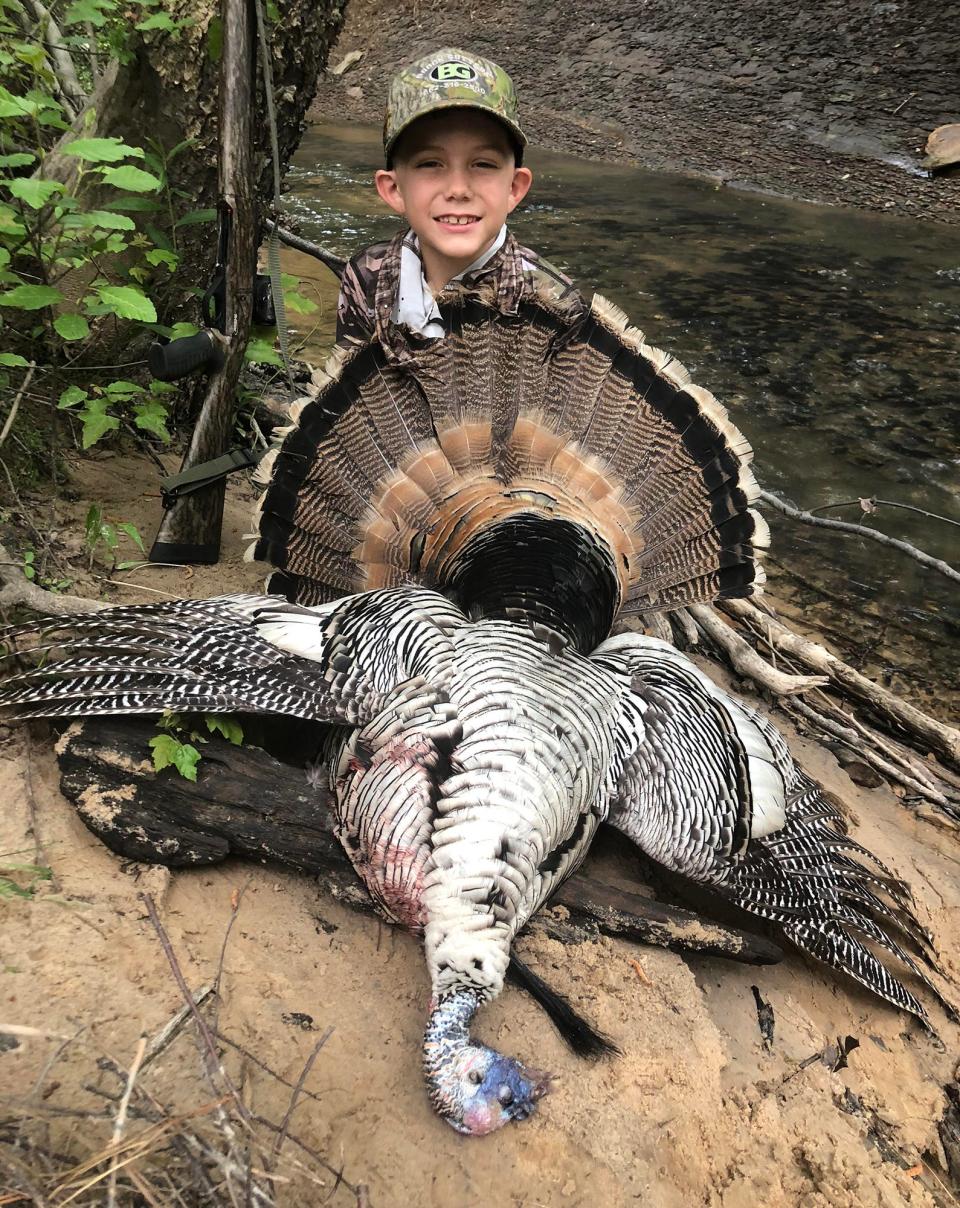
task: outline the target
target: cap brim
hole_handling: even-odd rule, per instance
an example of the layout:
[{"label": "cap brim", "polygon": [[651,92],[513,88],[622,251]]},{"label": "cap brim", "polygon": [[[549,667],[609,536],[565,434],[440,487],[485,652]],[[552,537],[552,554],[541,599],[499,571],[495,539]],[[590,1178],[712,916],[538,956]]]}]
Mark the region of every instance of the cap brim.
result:
[{"label": "cap brim", "polygon": [[519,126],[503,116],[493,111],[487,106],[465,99],[452,99],[434,104],[409,118],[394,132],[389,142],[384,144],[384,155],[389,158],[400,136],[417,121],[434,113],[450,109],[473,109],[488,116],[506,127],[521,147],[525,147],[528,141]]}]

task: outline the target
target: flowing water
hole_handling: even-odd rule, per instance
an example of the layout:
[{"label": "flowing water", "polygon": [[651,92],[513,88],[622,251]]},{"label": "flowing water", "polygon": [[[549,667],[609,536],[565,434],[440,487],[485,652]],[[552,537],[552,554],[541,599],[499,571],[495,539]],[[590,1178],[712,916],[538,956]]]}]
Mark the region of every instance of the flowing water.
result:
[{"label": "flowing water", "polygon": [[[587,296],[595,289],[622,307],[651,343],[670,351],[725,404],[754,446],[760,485],[807,509],[863,498],[890,500],[952,519],[954,524],[890,506],[865,516],[858,504],[827,513],[906,539],[956,566],[960,561],[960,357],[960,230],[730,191],[709,182],[535,151],[527,157],[536,177],[528,201],[510,222],[515,234],[573,277]],[[872,541],[813,529],[766,510],[772,528],[771,589],[792,616],[802,615],[858,667],[943,712],[960,685],[956,654],[960,623],[957,584]],[[398,229],[372,187],[372,172],[381,165],[379,133],[368,127],[320,126],[307,131],[290,174],[289,204],[303,235],[345,255]],[[307,256],[285,253],[285,267],[305,279],[303,291],[322,306],[318,315],[293,317],[308,360],[319,361],[332,344],[336,285],[332,275]]]}]

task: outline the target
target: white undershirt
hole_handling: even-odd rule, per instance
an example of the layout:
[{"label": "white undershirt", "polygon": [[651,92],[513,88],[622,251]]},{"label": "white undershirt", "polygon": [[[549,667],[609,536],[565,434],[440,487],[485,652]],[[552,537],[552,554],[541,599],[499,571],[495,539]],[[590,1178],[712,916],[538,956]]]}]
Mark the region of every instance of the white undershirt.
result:
[{"label": "white undershirt", "polygon": [[[398,294],[392,317],[394,322],[401,324],[427,338],[442,338],[445,334],[438,306],[428,285],[423,270],[423,264],[416,235],[411,231],[403,241]],[[456,281],[484,266],[504,244],[508,228],[504,223],[492,244],[461,272],[451,279]]]}]

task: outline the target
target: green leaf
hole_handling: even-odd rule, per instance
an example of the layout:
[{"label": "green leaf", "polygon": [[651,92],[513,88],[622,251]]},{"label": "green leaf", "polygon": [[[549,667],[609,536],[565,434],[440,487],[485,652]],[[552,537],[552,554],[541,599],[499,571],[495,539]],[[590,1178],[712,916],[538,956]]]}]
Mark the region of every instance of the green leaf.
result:
[{"label": "green leaf", "polygon": [[112,15],[115,5],[107,0],[75,0],[68,9],[64,18],[64,25],[88,22],[98,29],[102,28],[106,23],[108,16]]},{"label": "green leaf", "polygon": [[137,428],[154,434],[165,442],[169,442],[172,438],[166,426],[168,415],[167,409],[164,404],[154,398],[144,403],[134,405],[134,423]]},{"label": "green leaf", "polygon": [[125,215],[104,210],[94,210],[90,211],[68,214],[64,221],[64,229],[87,229],[96,228],[114,230],[135,230],[135,224],[133,220]]},{"label": "green leaf", "polygon": [[17,354],[9,353],[0,353],[0,366],[15,368],[20,367],[28,367],[29,363],[25,358]]},{"label": "green leaf", "polygon": [[219,733],[233,745],[242,745],[243,739],[243,729],[237,718],[231,715],[215,714],[204,714],[204,720],[208,730],[212,733]]},{"label": "green leaf", "polygon": [[136,212],[153,213],[158,211],[162,208],[160,203],[143,196],[129,196],[115,199],[104,204],[109,211],[128,212]]},{"label": "green leaf", "polygon": [[6,203],[0,203],[0,234],[17,237],[26,235],[26,228],[20,220],[15,210]]},{"label": "green leaf", "polygon": [[131,165],[123,165],[119,167],[102,169],[101,173],[104,179],[108,184],[137,193],[145,193],[155,191],[162,187],[162,182],[153,174]]},{"label": "green leaf", "polygon": [[[132,286],[102,285],[95,287],[102,302],[110,312],[122,318],[133,319],[149,323],[158,321],[154,303],[140,290]],[[4,295],[0,295],[1,303]]]},{"label": "green leaf", "polygon": [[23,167],[28,166],[34,162],[36,158],[35,154],[23,152],[0,155],[0,167]]},{"label": "green leaf", "polygon": [[116,400],[123,399],[127,399],[141,393],[143,388],[137,384],[126,380],[117,380],[110,383],[104,388],[107,395]]},{"label": "green leaf", "polygon": [[168,14],[164,12],[156,12],[142,21],[138,22],[135,27],[140,30],[171,30],[176,27],[173,18]]},{"label": "green leaf", "polygon": [[48,203],[53,195],[62,191],[63,185],[57,181],[50,181],[32,177],[21,177],[0,182],[12,195],[23,201],[33,209],[38,210]]},{"label": "green leaf", "polygon": [[159,248],[149,249],[145,254],[145,258],[150,265],[155,266],[163,265],[171,271],[176,269],[179,262],[179,258],[175,253]]},{"label": "green leaf", "polygon": [[118,522],[117,529],[127,535],[138,547],[144,553],[146,552],[142,538],[136,526],[129,522]]},{"label": "green leaf", "polygon": [[263,363],[283,367],[283,361],[279,353],[275,348],[273,343],[261,338],[254,338],[249,341],[245,351],[245,359],[249,362]]},{"label": "green leaf", "polygon": [[61,393],[57,405],[59,409],[66,409],[76,405],[81,402],[85,401],[88,397],[88,392],[77,386],[70,386]]},{"label": "green leaf", "polygon": [[143,158],[144,153],[142,148],[129,146],[116,137],[108,138],[90,138],[73,140],[62,149],[65,154],[73,155],[91,162],[102,163],[106,162],[111,163],[130,157]]},{"label": "green leaf", "polygon": [[174,225],[177,227],[200,224],[215,221],[217,214],[216,209],[210,208],[191,211],[180,218]]},{"label": "green leaf", "polygon": [[[83,449],[88,449],[108,432],[118,429],[120,425],[119,419],[107,413],[105,400],[92,400],[83,411],[79,413],[82,423],[81,445]],[[116,537],[112,526],[102,524],[100,536],[111,549],[116,546]]]},{"label": "green leaf", "polygon": [[75,313],[63,313],[54,320],[54,327],[61,338],[68,342],[83,340],[89,335],[89,325],[84,317]]},{"label": "green leaf", "polygon": [[23,97],[17,96],[11,93],[4,87],[0,86],[0,118],[29,116],[36,115],[39,111],[40,107],[36,102],[32,102]]},{"label": "green leaf", "polygon": [[201,757],[200,752],[190,744],[183,743],[170,734],[160,734],[150,740],[149,745],[153,752],[153,762],[155,770],[159,772],[172,765],[185,778],[191,781],[197,781],[197,765]]},{"label": "green leaf", "polygon": [[181,321],[173,325],[170,330],[170,339],[173,340],[195,335],[200,329],[197,325],[186,321]]},{"label": "green leaf", "polygon": [[52,287],[43,285],[31,285],[23,284],[0,294],[0,306],[7,306],[22,310],[37,310],[62,300],[63,296],[60,291]]},{"label": "green leaf", "polygon": [[207,33],[206,50],[209,61],[215,64],[219,63],[222,54],[223,28],[222,18],[215,16],[208,22]]}]

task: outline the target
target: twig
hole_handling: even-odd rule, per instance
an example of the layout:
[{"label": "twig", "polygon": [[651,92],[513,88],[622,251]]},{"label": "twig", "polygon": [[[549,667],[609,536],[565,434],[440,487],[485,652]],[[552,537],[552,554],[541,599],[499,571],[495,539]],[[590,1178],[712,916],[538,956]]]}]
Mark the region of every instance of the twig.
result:
[{"label": "twig", "polygon": [[876,507],[885,506],[907,510],[938,521],[960,527],[960,521],[908,504],[871,497],[867,500],[856,499],[826,504],[809,509],[809,514],[813,516],[825,511],[839,509],[854,506],[859,506],[869,513],[869,509],[864,508],[865,502]]},{"label": "twig", "polygon": [[[293,1133],[287,1133],[287,1140],[299,1148],[338,1180],[338,1186],[342,1185],[353,1194],[357,1195],[358,1187],[352,1184],[342,1177],[342,1169],[338,1170],[318,1152]],[[250,1118],[256,1123],[274,1133],[278,1133],[281,1127],[269,1119],[253,1113]]]},{"label": "twig", "polygon": [[[233,1049],[247,1060],[286,1087],[293,1089],[295,1085],[272,1068],[260,1058],[218,1029],[215,1029],[214,1033],[218,1041]],[[301,1093],[317,1102],[321,1102],[321,1097],[308,1089],[302,1088]]]},{"label": "twig", "polygon": [[951,813],[955,813],[955,809],[944,795],[893,763],[865,745],[857,745],[858,733],[851,727],[846,727],[815,710],[805,702],[798,700],[791,700],[788,708],[795,710],[820,730],[844,741],[855,748],[865,762],[871,765],[890,779],[899,782],[920,796],[930,799]]},{"label": "twig", "polygon": [[4,443],[16,418],[20,403],[25,393],[28,388],[36,370],[36,363],[31,361],[21,385],[15,397],[9,413],[0,432],[0,447]]},{"label": "twig", "polygon": [[210,982],[201,987],[192,998],[191,1002],[181,1007],[171,1018],[154,1036],[150,1041],[142,1064],[144,1068],[163,1052],[175,1038],[185,1022],[191,1016],[193,1005],[198,1006],[203,1003],[210,994],[214,992],[214,984]]},{"label": "twig", "polygon": [[273,1158],[277,1157],[287,1136],[290,1121],[307,1077],[317,1057],[334,1030],[333,1026],[329,1026],[317,1042],[306,1062],[291,1095],[288,1106],[273,1146],[272,1152]]},{"label": "twig", "polygon": [[205,1053],[208,1077],[215,1093],[220,1093],[215,1080],[216,1076],[220,1077],[233,1099],[240,1117],[249,1125],[251,1118],[237,1090],[228,1076],[217,1053],[215,1043],[209,1028],[189,990],[168,936],[159,917],[151,894],[141,893],[139,897],[144,904],[151,922],[156,932],[182,996],[195,1020]]},{"label": "twig", "polygon": [[899,550],[922,564],[935,570],[956,582],[960,583],[960,572],[945,562],[930,555],[910,543],[861,525],[818,517],[807,511],[791,506],[769,492],[761,490],[760,497],[763,501],[790,518],[814,526],[858,535]]},{"label": "twig", "polygon": [[126,1084],[119,1105],[112,1135],[111,1144],[115,1151],[111,1158],[107,1189],[107,1208],[116,1208],[116,1182],[120,1152],[119,1148],[126,1122],[132,1091],[147,1048],[146,1035],[139,1038],[137,1049],[126,1080]]}]

